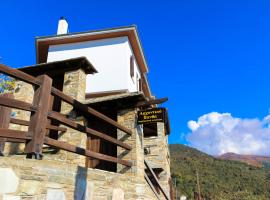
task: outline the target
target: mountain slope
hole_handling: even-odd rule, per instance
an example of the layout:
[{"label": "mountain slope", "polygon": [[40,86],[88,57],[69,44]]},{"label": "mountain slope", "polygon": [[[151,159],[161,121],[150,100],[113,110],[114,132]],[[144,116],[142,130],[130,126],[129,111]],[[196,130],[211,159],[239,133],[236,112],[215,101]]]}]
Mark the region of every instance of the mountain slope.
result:
[{"label": "mountain slope", "polygon": [[233,160],[243,162],[256,167],[270,167],[270,157],[263,156],[249,155],[243,155],[232,153],[227,153],[217,157],[218,158],[225,160]]},{"label": "mountain slope", "polygon": [[203,197],[207,200],[265,200],[270,198],[270,172],[264,168],[258,168],[236,161],[230,161],[218,159],[201,152],[197,150],[183,145],[176,144],[174,145],[170,145],[172,177],[176,179],[179,191],[190,199],[194,199],[194,195],[197,191],[196,180],[196,172],[198,172],[199,181]]}]

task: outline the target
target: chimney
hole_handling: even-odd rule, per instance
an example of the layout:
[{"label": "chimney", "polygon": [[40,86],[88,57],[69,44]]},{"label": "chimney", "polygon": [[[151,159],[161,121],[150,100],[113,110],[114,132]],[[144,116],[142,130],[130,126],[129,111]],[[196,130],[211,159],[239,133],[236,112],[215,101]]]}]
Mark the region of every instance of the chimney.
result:
[{"label": "chimney", "polygon": [[58,23],[57,35],[67,34],[68,32],[68,24],[65,18],[63,17],[61,17]]}]

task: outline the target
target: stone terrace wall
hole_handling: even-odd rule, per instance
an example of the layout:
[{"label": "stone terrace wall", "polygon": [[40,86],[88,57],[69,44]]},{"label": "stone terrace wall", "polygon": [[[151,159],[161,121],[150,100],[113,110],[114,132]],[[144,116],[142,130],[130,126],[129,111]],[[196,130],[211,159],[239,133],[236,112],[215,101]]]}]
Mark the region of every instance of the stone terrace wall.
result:
[{"label": "stone terrace wall", "polygon": [[116,173],[81,167],[77,165],[45,160],[31,160],[20,157],[12,156],[14,157],[0,157],[0,200],[74,200],[108,200],[139,199],[145,199],[154,200],[156,198],[146,182],[139,184],[134,176]]}]

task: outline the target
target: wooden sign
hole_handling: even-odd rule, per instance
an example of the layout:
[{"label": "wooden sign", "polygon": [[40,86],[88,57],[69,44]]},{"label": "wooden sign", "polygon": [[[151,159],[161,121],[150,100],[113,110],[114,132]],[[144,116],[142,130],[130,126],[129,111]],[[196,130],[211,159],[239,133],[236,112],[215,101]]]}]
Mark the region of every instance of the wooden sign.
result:
[{"label": "wooden sign", "polygon": [[154,109],[143,110],[138,112],[137,124],[147,124],[151,123],[164,122],[165,116],[165,109],[163,108],[152,108]]}]

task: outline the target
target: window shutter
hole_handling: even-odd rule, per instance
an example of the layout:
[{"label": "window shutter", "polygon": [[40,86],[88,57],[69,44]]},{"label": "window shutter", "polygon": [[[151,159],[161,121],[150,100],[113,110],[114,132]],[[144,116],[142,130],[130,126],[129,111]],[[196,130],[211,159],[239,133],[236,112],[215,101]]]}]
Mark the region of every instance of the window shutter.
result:
[{"label": "window shutter", "polygon": [[139,79],[139,91],[142,91],[142,81],[143,80]]},{"label": "window shutter", "polygon": [[130,75],[132,79],[134,76],[134,57],[132,56],[130,56]]}]

